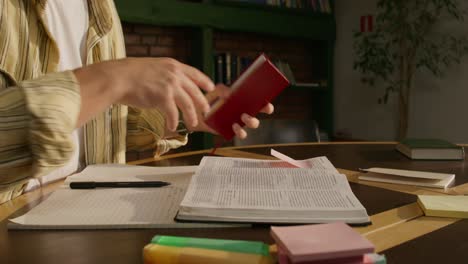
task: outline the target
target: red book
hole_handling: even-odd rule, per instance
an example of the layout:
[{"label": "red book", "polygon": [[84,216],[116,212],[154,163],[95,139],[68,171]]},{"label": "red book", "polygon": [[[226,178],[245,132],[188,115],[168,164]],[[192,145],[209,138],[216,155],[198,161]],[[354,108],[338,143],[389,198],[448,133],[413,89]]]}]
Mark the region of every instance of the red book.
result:
[{"label": "red book", "polygon": [[231,140],[235,135],[232,129],[234,122],[244,127],[244,123],[241,120],[241,114],[246,113],[252,116],[256,116],[260,110],[270,102],[284,89],[289,85],[289,81],[284,76],[264,54],[261,54],[239,77],[231,86],[232,93],[224,100],[219,100],[213,105],[211,110],[206,116],[205,123],[215,130],[227,140]]}]

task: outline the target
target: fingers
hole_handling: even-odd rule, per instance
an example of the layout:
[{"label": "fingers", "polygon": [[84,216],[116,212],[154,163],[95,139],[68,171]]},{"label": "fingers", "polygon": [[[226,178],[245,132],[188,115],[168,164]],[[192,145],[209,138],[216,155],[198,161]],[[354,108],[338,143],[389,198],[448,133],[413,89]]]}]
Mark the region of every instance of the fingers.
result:
[{"label": "fingers", "polygon": [[181,66],[183,71],[197,86],[206,91],[209,92],[214,90],[215,86],[211,79],[203,73],[197,69],[191,66],[181,63]]},{"label": "fingers", "polygon": [[171,83],[174,94],[173,100],[174,98],[175,103],[182,113],[185,123],[190,127],[196,127],[198,124],[198,117],[197,110],[201,110],[203,112],[208,112],[210,107],[207,100],[199,88],[201,88],[207,91],[211,91],[214,89],[214,85],[208,77],[197,69],[174,60],[168,60],[168,65],[169,73],[173,76],[169,77],[173,80]]},{"label": "fingers", "polygon": [[221,83],[216,85],[215,89],[217,92],[218,96],[224,98],[228,97],[231,91],[231,89],[227,86]]},{"label": "fingers", "polygon": [[227,98],[230,93],[230,88],[226,86],[223,84],[217,84],[214,90],[206,94],[205,96],[207,100],[210,104],[219,98]]},{"label": "fingers", "polygon": [[247,132],[243,129],[242,128],[239,124],[235,123],[236,124],[233,124],[232,128],[234,132],[239,139],[245,139],[247,136]]},{"label": "fingers", "polygon": [[255,129],[259,127],[260,121],[256,118],[244,113],[241,117],[242,122],[244,122],[247,127]]},{"label": "fingers", "polygon": [[272,114],[274,112],[274,108],[273,104],[269,103],[267,105],[260,110],[260,112],[268,114]]},{"label": "fingers", "polygon": [[[200,90],[200,88],[208,92],[209,93],[215,91],[215,87],[213,83],[210,78],[203,73],[197,69],[191,66],[181,63],[176,66],[180,66],[181,71],[180,78],[181,85],[184,90],[188,95],[189,97],[181,94],[178,98],[177,104],[181,110],[184,114],[184,119],[189,126],[194,127],[198,126],[198,112],[205,113],[209,111],[210,107],[209,102],[205,96]],[[193,103],[189,100],[191,99]]]},{"label": "fingers", "polygon": [[200,108],[203,112],[208,112],[210,107],[210,106],[207,99],[206,98],[195,83],[190,80],[187,76],[183,75],[182,75],[180,80],[181,84],[182,87],[193,100],[195,105]]},{"label": "fingers", "polygon": [[179,118],[179,115],[177,107],[174,101],[168,99],[165,103],[161,104],[160,109],[162,111],[166,114],[166,122],[167,128],[171,131],[175,131],[177,127]]},{"label": "fingers", "polygon": [[194,104],[192,100],[188,94],[182,90],[178,93],[176,94],[174,99],[176,104],[179,108],[183,114],[183,117],[186,124],[192,127],[196,127],[198,123],[198,119],[196,109]]},{"label": "fingers", "polygon": [[[246,127],[254,129],[258,128],[260,121],[256,118],[252,117],[249,115],[244,113],[241,117],[242,122],[244,122],[246,126]],[[237,138],[238,137],[240,139],[244,139],[247,137],[247,133],[239,124],[235,123],[236,124],[233,124],[232,128]]]}]

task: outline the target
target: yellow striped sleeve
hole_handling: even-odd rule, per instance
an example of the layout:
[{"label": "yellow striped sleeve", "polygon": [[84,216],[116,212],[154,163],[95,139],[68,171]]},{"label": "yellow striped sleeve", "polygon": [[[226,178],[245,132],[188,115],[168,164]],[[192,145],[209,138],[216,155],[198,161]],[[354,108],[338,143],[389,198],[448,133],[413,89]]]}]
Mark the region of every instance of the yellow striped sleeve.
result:
[{"label": "yellow striped sleeve", "polygon": [[7,187],[18,180],[26,178],[30,173],[32,161],[31,154],[27,141],[30,118],[26,108],[24,95],[18,87],[12,87],[0,92],[0,185],[0,192]]},{"label": "yellow striped sleeve", "polygon": [[154,156],[158,156],[162,155],[170,150],[186,145],[188,141],[188,136],[180,136],[172,138],[164,138],[165,128],[165,119],[163,114],[159,111],[155,109],[138,109],[131,107],[129,107],[127,123],[127,151],[140,151],[152,149],[154,152]]},{"label": "yellow striped sleeve", "polygon": [[0,197],[3,190],[16,186],[22,181],[29,177],[39,177],[63,165],[67,162],[74,150],[74,146],[71,136],[72,132],[75,128],[80,108],[81,101],[78,84],[72,72],[63,72],[44,75],[37,79],[20,82],[14,87],[10,87],[0,92]]}]

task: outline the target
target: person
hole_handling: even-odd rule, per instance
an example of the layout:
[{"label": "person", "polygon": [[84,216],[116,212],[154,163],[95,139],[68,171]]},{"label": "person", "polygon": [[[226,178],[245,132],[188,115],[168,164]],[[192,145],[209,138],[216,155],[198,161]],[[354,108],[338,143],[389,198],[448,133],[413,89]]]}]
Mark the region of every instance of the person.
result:
[{"label": "person", "polygon": [[[187,143],[187,134],[177,132],[181,125],[193,131],[213,132],[203,121],[203,112],[209,111],[209,103],[203,91],[220,96],[227,96],[226,88],[221,85],[215,86],[209,78],[197,69],[170,58],[126,58],[121,23],[112,0],[9,0],[0,2],[0,203],[7,201],[40,184],[62,178],[75,172],[85,165],[104,163],[125,163],[125,151],[152,149],[157,156]],[[259,120],[244,113],[242,120],[248,127],[257,128]],[[238,138],[246,138],[247,132],[236,123],[232,128]],[[262,111],[268,113],[273,113],[273,105],[267,104]]]}]

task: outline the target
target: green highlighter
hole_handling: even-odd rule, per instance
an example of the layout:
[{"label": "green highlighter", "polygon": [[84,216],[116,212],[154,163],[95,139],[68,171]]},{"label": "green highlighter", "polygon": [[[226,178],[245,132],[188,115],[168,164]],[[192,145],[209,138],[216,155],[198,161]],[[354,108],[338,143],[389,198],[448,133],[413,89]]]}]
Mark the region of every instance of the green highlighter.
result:
[{"label": "green highlighter", "polygon": [[230,240],[186,237],[170,236],[155,236],[152,240],[150,244],[145,247],[144,252],[144,264],[150,264],[154,263],[169,264],[202,263],[208,264],[227,263],[265,264],[274,263],[269,251],[269,246],[265,243],[254,241]]}]

